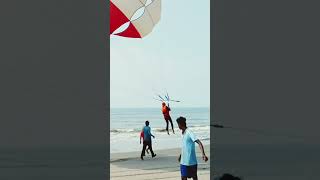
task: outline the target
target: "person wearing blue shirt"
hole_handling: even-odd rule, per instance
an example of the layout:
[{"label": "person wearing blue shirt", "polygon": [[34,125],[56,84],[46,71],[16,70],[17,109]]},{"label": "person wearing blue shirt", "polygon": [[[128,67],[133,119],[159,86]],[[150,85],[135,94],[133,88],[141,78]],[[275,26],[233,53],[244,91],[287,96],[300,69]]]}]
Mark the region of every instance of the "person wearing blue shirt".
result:
[{"label": "person wearing blue shirt", "polygon": [[147,146],[151,153],[152,157],[152,158],[156,156],[156,154],[154,154],[152,147],[152,142],[151,137],[155,138],[155,136],[151,134],[151,128],[149,126],[149,121],[147,121],[146,120],[145,125],[143,129],[144,137],[143,144],[143,148],[141,154],[141,160],[143,160],[143,156],[145,156],[145,151]]},{"label": "person wearing blue shirt", "polygon": [[197,173],[197,161],[195,149],[195,143],[197,143],[198,144],[202,154],[202,158],[205,162],[208,161],[208,157],[205,155],[204,148],[201,142],[189,128],[187,128],[186,123],[186,118],[182,117],[178,117],[176,121],[177,121],[179,127],[182,131],[182,146],[181,153],[178,159],[180,163],[181,179],[183,180],[187,180],[187,178],[193,178],[193,180],[198,180]]}]

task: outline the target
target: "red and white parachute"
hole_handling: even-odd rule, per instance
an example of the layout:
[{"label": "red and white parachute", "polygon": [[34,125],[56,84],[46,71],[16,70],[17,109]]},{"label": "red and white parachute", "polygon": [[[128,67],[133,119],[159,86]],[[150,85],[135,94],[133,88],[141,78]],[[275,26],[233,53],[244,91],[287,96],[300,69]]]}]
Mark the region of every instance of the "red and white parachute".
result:
[{"label": "red and white parachute", "polygon": [[110,0],[110,35],[114,35],[132,38],[142,38],[149,34],[153,29],[155,25],[159,22],[161,14],[161,0]]}]

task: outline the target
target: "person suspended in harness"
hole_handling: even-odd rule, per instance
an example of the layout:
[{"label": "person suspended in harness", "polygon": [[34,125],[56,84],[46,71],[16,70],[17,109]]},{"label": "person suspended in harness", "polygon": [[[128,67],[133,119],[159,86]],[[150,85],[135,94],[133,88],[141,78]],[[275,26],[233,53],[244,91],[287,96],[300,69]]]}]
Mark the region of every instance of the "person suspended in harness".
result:
[{"label": "person suspended in harness", "polygon": [[170,106],[169,108],[169,103],[167,107],[165,102],[162,102],[162,111],[164,118],[164,119],[166,122],[166,130],[168,134],[169,135],[170,135],[169,133],[169,129],[168,125],[169,127],[169,122],[171,123],[171,127],[174,134],[175,133],[174,130],[173,124],[169,111],[171,111]]}]

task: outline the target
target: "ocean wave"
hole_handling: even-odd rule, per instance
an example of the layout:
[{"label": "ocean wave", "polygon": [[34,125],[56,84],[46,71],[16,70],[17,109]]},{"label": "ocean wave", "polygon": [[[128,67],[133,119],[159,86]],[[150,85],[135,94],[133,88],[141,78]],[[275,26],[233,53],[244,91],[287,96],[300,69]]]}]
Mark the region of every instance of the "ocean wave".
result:
[{"label": "ocean wave", "polygon": [[[142,129],[134,128],[128,128],[126,129],[122,128],[120,129],[112,129],[111,128],[110,133],[114,134],[123,133],[140,133]],[[209,125],[207,126],[202,126],[198,125],[200,126],[189,126],[190,130],[195,132],[200,131],[210,131],[210,127]],[[151,128],[151,131],[156,132],[166,132],[166,129],[164,128]],[[174,129],[177,130],[177,128]]]},{"label": "ocean wave", "polygon": [[210,139],[210,137],[203,137],[205,138],[200,138],[200,140],[207,141],[211,140]]},{"label": "ocean wave", "polygon": [[110,133],[128,133],[137,132],[141,132],[141,129],[112,129],[111,128]]}]

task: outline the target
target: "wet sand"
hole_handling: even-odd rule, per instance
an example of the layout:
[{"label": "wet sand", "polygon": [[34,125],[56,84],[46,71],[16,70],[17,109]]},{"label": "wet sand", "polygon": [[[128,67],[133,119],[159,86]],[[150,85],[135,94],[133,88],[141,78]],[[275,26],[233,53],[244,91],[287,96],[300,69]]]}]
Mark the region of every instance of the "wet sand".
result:
[{"label": "wet sand", "polygon": [[[176,149],[156,150],[154,151],[158,155],[152,159],[150,154],[146,154],[144,160],[140,159],[140,152],[120,153],[115,153],[111,154],[110,161],[110,176],[112,180],[149,180],[158,179],[175,180],[180,179],[180,171],[178,159],[181,150],[178,148],[174,148]],[[209,158],[209,161],[205,162],[201,159],[201,155],[198,147],[196,144],[196,149],[198,161],[198,180],[210,180],[210,146],[206,144],[205,149],[206,154]]]}]

